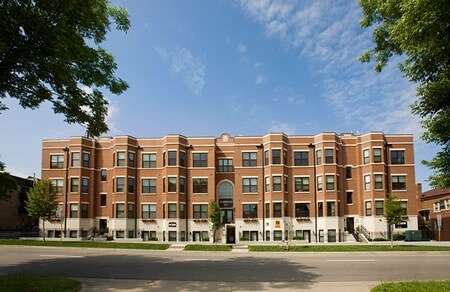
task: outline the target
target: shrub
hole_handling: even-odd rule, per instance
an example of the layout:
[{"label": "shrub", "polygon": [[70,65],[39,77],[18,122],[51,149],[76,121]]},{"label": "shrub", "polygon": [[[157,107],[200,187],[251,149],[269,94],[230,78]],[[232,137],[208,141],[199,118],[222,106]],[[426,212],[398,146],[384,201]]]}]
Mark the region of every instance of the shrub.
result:
[{"label": "shrub", "polygon": [[401,234],[394,234],[393,236],[393,240],[396,241],[400,241],[405,239],[405,236],[402,232]]},{"label": "shrub", "polygon": [[378,238],[374,238],[373,241],[386,241],[386,239],[379,237]]},{"label": "shrub", "polygon": [[242,237],[241,236],[240,241],[249,241],[249,238],[247,237]]},{"label": "shrub", "polygon": [[293,240],[303,240],[305,239],[301,236],[295,236],[294,235]]},{"label": "shrub", "polygon": [[156,237],[151,237],[150,236],[149,241],[158,241],[158,238]]}]

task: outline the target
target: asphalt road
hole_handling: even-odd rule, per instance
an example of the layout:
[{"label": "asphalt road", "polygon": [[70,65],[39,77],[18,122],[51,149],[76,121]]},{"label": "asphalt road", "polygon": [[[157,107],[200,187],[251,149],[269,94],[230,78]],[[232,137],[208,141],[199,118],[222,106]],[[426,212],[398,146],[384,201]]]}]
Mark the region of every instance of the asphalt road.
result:
[{"label": "asphalt road", "polygon": [[439,280],[450,279],[450,252],[411,252],[367,253],[257,253],[152,251],[113,249],[26,247],[0,246],[0,274],[34,274],[57,275],[80,278],[102,279],[103,283],[108,279],[159,282],[186,283],[217,283],[216,287],[220,288],[221,283],[249,283],[251,290],[265,290],[257,283],[282,283],[286,287],[294,285],[298,288],[306,288],[312,283],[376,282],[406,280]]}]

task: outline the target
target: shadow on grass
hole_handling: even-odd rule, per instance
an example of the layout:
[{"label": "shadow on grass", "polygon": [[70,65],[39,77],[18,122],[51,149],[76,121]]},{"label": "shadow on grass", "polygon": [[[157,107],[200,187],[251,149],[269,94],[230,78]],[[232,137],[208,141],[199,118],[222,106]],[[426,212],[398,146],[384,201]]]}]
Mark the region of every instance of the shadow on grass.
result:
[{"label": "shadow on grass", "polygon": [[190,259],[186,257],[179,257],[167,258],[155,256],[117,255],[96,255],[77,258],[70,257],[35,260],[19,264],[0,267],[0,274],[52,275],[84,279],[85,286],[92,289],[105,290],[109,288],[125,289],[148,289],[205,291],[225,289],[229,291],[238,287],[248,290],[273,290],[293,287],[294,283],[296,288],[308,288],[318,276],[311,271],[315,268],[299,263],[295,263],[284,259],[258,258],[244,256],[215,259],[211,258],[200,258]]}]

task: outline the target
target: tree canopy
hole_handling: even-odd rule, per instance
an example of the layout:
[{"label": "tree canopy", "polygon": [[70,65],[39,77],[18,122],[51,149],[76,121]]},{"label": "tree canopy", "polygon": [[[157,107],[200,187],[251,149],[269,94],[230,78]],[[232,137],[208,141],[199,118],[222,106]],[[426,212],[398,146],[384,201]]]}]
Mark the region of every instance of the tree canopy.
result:
[{"label": "tree canopy", "polygon": [[46,179],[42,179],[44,180],[37,181],[32,189],[28,193],[28,198],[26,204],[26,208],[28,212],[31,217],[38,218],[43,220],[43,236],[45,241],[45,220],[47,220],[51,217],[54,216],[57,209],[58,204],[56,200],[57,195],[55,188],[50,180]]},{"label": "tree canopy", "polygon": [[421,118],[425,132],[422,138],[428,142],[436,143],[442,148],[432,160],[422,162],[436,171],[430,178],[430,185],[434,187],[450,187],[450,30],[450,1],[446,0],[358,0],[363,12],[363,18],[360,23],[362,28],[375,27],[373,34],[373,40],[375,47],[367,51],[360,57],[360,61],[365,62],[376,61],[375,71],[380,72],[394,55],[404,55],[403,61],[398,65],[405,78],[417,84],[417,93],[418,99],[412,106],[412,112]]},{"label": "tree canopy", "polygon": [[131,25],[126,9],[111,6],[109,0],[66,0],[62,1],[46,0],[0,0],[0,111],[8,109],[1,99],[10,98],[16,99],[23,108],[37,109],[44,102],[52,103],[54,112],[64,114],[66,122],[80,124],[86,127],[88,136],[98,136],[108,130],[106,119],[108,102],[101,90],[107,89],[114,94],[120,94],[128,88],[128,83],[114,75],[117,66],[113,56],[100,46],[113,26],[118,30],[127,31]]},{"label": "tree canopy", "polygon": [[401,222],[402,220],[402,215],[404,214],[404,210],[402,206],[400,201],[395,197],[389,194],[386,198],[384,212],[384,216],[386,220],[389,225],[391,238],[391,248],[393,245],[393,237],[392,226]]},{"label": "tree canopy", "polygon": [[2,200],[6,200],[10,198],[10,192],[11,192],[17,189],[17,184],[14,178],[10,176],[7,172],[4,172],[5,168],[5,164],[4,163],[0,161],[0,201]]},{"label": "tree canopy", "polygon": [[208,211],[209,220],[211,224],[211,228],[213,233],[213,242],[216,242],[216,233],[219,229],[221,225],[220,218],[220,209],[219,204],[215,201],[213,200],[209,202]]}]

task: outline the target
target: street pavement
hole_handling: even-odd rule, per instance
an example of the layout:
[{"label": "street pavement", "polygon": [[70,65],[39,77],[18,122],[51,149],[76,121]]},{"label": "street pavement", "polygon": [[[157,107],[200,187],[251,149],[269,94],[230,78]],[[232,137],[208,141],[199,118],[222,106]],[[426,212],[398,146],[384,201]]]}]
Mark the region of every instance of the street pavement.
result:
[{"label": "street pavement", "polygon": [[335,291],[339,292],[366,291],[383,281],[420,280],[440,280],[449,279],[450,252],[361,252],[307,253],[268,252],[250,253],[243,245],[231,252],[205,252],[183,251],[184,243],[177,243],[166,251],[82,248],[29,247],[21,246],[0,246],[0,274],[34,274],[59,275],[79,279],[83,284],[83,291],[230,291]]}]

